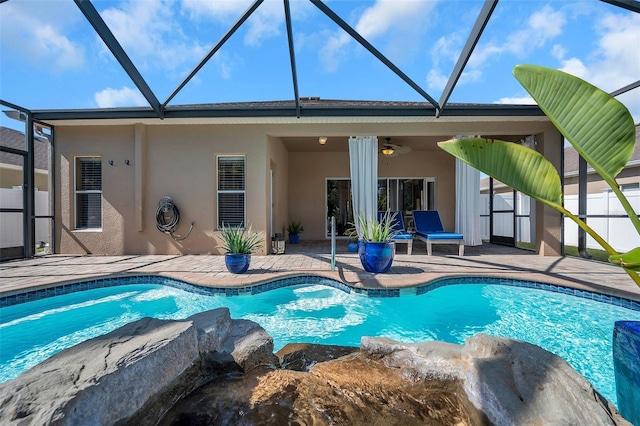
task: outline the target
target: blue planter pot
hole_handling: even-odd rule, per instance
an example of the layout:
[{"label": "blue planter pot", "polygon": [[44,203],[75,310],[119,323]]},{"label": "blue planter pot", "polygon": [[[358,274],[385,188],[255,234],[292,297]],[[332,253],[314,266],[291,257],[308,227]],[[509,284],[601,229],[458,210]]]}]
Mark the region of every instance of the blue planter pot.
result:
[{"label": "blue planter pot", "polygon": [[240,274],[246,272],[249,266],[251,258],[251,254],[246,254],[227,253],[225,256],[225,264],[229,272],[236,274]]},{"label": "blue planter pot", "polygon": [[289,239],[291,244],[297,244],[299,241],[300,235],[298,234],[291,234],[290,232],[289,237]]},{"label": "blue planter pot", "polygon": [[375,273],[386,273],[391,267],[395,251],[395,242],[370,242],[362,241],[359,246],[358,251],[361,262],[365,271]]},{"label": "blue planter pot", "polygon": [[358,245],[359,245],[357,241],[349,241],[347,245],[348,249],[349,252],[354,253],[358,252]]},{"label": "blue planter pot", "polygon": [[627,420],[636,425],[640,425],[640,321],[616,321],[614,326],[613,341],[613,356],[618,406],[620,414]]}]

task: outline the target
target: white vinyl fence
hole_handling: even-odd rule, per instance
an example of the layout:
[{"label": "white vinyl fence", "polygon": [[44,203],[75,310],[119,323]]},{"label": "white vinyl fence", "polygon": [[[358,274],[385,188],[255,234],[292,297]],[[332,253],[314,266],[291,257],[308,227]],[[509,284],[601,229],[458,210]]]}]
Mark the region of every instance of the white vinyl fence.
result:
[{"label": "white vinyl fence", "polygon": [[[629,218],[588,218],[586,223],[601,236],[616,250],[620,252],[625,252],[640,246],[640,237]],[[602,193],[588,194],[587,203],[587,215],[622,215],[626,214],[614,192],[607,191]],[[578,238],[578,227],[571,219],[565,218],[565,245],[577,246]],[[629,190],[623,192],[636,213],[640,212],[640,190]],[[565,196],[565,207],[575,215],[578,211],[578,199],[576,194],[575,196]],[[602,248],[594,239],[587,235],[587,248]]]},{"label": "white vinyl fence", "polygon": [[[631,222],[629,218],[588,218],[587,223],[615,249],[620,252],[625,252],[640,246],[640,237]],[[608,192],[588,194],[587,205],[587,215],[624,215],[625,212],[615,194]],[[513,223],[511,215],[494,215],[494,235],[513,235]],[[533,217],[519,219],[516,241],[529,243],[533,241],[532,237],[533,229],[532,225],[534,221]],[[564,224],[565,228],[564,233],[565,245],[578,246],[578,227],[570,218],[564,218]],[[513,198],[512,193],[498,194],[494,197],[495,209],[511,209],[513,205]],[[629,190],[624,193],[636,213],[640,212],[640,190]],[[575,215],[578,211],[578,195],[565,196],[565,207]],[[529,213],[529,197],[518,194],[518,214],[525,215]],[[483,239],[489,240],[489,217],[481,216],[481,230]],[[481,194],[481,215],[489,215],[489,194]],[[587,247],[599,249],[603,248],[595,240],[587,235]]]},{"label": "white vinyl fence", "polygon": [[[23,213],[2,213],[0,217],[0,248],[18,247],[23,246]],[[23,208],[23,192],[21,188],[0,188],[0,208]],[[49,215],[49,199],[47,191],[36,191],[35,196],[35,215]],[[50,227],[50,220],[41,219],[36,221],[36,229],[35,231],[36,243],[42,242],[49,243]]]}]

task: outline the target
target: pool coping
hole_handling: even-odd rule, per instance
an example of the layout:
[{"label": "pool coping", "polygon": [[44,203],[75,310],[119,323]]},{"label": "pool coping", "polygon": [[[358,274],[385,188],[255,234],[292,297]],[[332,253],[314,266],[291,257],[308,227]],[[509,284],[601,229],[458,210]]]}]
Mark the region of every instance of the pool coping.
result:
[{"label": "pool coping", "polygon": [[187,280],[159,274],[147,273],[126,274],[118,273],[87,279],[83,279],[0,292],[0,308],[12,306],[56,296],[94,289],[126,285],[147,284],[167,285],[198,294],[206,294],[230,297],[236,296],[253,295],[281,288],[299,285],[324,285],[338,289],[347,293],[378,298],[399,297],[403,295],[422,295],[443,286],[465,284],[492,284],[535,289],[574,296],[635,311],[640,311],[640,299],[635,294],[615,295],[610,292],[590,290],[569,285],[555,284],[535,280],[501,276],[473,275],[456,275],[437,278],[423,284],[407,287],[370,288],[352,285],[323,274],[305,273],[291,274],[287,276],[272,278],[263,282],[232,286],[215,286],[192,283]]}]

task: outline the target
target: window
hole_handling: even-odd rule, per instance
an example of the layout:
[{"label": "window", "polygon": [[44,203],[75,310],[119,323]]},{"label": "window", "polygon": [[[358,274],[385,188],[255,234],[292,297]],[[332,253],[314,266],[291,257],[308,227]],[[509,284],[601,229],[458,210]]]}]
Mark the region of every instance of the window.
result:
[{"label": "window", "polygon": [[245,201],[246,197],[245,186],[245,156],[241,155],[222,155],[217,157],[218,187],[217,193],[218,225],[218,229],[224,227],[243,227],[245,224]]},{"label": "window", "polygon": [[102,161],[101,157],[75,157],[75,229],[100,229],[102,226]]}]

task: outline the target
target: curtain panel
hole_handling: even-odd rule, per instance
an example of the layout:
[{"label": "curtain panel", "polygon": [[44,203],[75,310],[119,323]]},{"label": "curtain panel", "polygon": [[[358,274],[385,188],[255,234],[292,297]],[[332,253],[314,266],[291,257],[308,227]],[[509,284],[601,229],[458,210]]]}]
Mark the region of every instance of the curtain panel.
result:
[{"label": "curtain panel", "polygon": [[358,218],[361,216],[368,219],[377,219],[377,190],[378,168],[378,140],[376,136],[356,136],[349,138],[350,169],[353,207],[354,219],[358,235],[362,235],[359,228]]},{"label": "curtain panel", "polygon": [[480,172],[463,161],[456,159],[456,218],[455,222],[456,232],[464,235],[464,242],[466,246],[476,246],[482,244],[480,225]]}]

